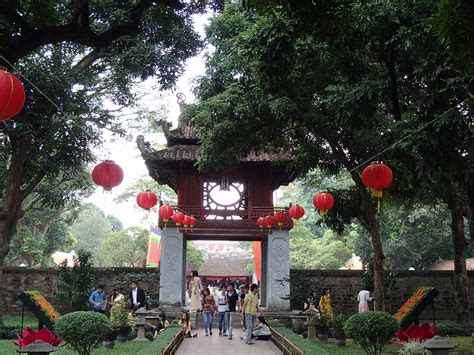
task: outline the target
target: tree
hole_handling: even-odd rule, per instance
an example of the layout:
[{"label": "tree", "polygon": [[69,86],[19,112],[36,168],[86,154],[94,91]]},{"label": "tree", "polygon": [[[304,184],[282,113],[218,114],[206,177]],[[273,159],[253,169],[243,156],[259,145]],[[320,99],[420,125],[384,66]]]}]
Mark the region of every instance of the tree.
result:
[{"label": "tree", "polygon": [[[191,15],[204,8],[205,4],[183,3],[173,0],[161,2],[146,0],[114,2],[91,2],[86,0],[69,2],[45,1],[3,2],[0,6],[0,20],[2,27],[0,38],[1,64],[27,78],[52,101],[27,85],[27,102],[22,112],[14,120],[0,123],[0,178],[5,182],[0,188],[0,276],[13,234],[28,205],[26,201],[33,195],[46,202],[38,191],[47,189],[48,183],[60,176],[71,178],[80,166],[93,160],[92,148],[101,143],[101,129],[107,129],[121,133],[112,112],[103,107],[102,101],[108,99],[119,107],[133,105],[133,94],[131,88],[135,79],[154,77],[160,88],[171,88],[182,70],[184,61],[196,52],[200,44],[198,37],[192,28]],[[59,199],[55,203],[62,204],[65,200]]]},{"label": "tree", "polygon": [[186,255],[186,261],[198,268],[204,263],[204,252],[201,250],[196,248],[190,243],[187,244]]},{"label": "tree", "polygon": [[[275,0],[258,5],[258,15],[230,7],[222,15],[215,18],[208,30],[208,40],[217,48],[208,61],[206,75],[200,80],[197,91],[201,101],[189,109],[186,119],[195,123],[202,138],[201,147],[205,158],[201,163],[201,168],[218,167],[233,163],[253,150],[278,151],[284,150],[295,155],[294,168],[303,172],[317,166],[332,175],[345,171],[350,175],[355,186],[336,197],[352,202],[339,216],[350,222],[350,213],[369,232],[374,253],[375,309],[382,310],[384,306],[383,281],[383,251],[378,220],[372,199],[360,178],[361,168],[373,159],[388,159],[396,177],[391,191],[402,199],[426,201],[425,195],[435,196],[451,210],[453,243],[455,252],[455,269],[459,319],[464,322],[469,318],[469,294],[464,260],[467,243],[462,230],[462,211],[474,211],[469,205],[473,171],[471,148],[473,129],[470,123],[472,99],[472,67],[450,56],[436,38],[430,20],[436,8],[432,2],[411,3],[384,1],[349,2],[320,0],[302,7],[294,3]],[[424,178],[430,184],[421,184]]]},{"label": "tree", "polygon": [[158,185],[155,181],[148,177],[142,177],[129,186],[120,194],[113,200],[118,203],[127,202],[135,200],[137,195],[141,192],[146,190],[150,190],[154,192],[159,196],[161,196],[161,199],[167,203],[175,205],[177,200],[176,194],[170,187],[163,185]]},{"label": "tree", "polygon": [[138,227],[131,227],[124,230],[115,232],[109,232],[105,238],[97,253],[97,259],[100,266],[111,267],[144,267],[146,264],[146,259],[148,240],[148,234],[146,230]]}]

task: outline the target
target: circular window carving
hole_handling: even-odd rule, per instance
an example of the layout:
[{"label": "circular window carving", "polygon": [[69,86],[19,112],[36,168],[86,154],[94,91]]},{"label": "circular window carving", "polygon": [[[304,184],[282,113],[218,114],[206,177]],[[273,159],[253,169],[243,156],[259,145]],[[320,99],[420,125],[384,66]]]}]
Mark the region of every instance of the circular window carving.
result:
[{"label": "circular window carving", "polygon": [[232,183],[229,187],[229,190],[221,190],[219,185],[216,185],[210,189],[210,197],[213,202],[220,206],[225,207],[230,207],[234,206],[242,199],[241,192]]}]

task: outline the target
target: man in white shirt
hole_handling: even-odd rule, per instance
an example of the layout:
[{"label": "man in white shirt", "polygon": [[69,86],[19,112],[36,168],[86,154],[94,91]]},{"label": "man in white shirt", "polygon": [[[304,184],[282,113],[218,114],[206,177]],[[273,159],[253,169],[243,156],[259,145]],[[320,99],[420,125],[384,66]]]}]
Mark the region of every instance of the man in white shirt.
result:
[{"label": "man in white shirt", "polygon": [[218,314],[219,316],[219,335],[227,336],[226,331],[227,333],[227,325],[226,312],[228,309],[226,291],[227,293],[227,287],[224,285],[222,285],[217,295]]},{"label": "man in white shirt", "polygon": [[131,283],[131,290],[129,294],[129,299],[131,304],[131,308],[134,312],[135,311],[140,308],[145,306],[145,293],[143,289],[139,288],[139,286],[138,281],[135,281]]}]

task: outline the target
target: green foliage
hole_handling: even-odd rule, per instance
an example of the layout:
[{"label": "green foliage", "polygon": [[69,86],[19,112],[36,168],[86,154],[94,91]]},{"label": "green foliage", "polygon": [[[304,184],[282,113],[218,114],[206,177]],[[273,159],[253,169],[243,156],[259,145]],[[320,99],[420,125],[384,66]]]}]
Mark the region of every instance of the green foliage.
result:
[{"label": "green foliage", "polygon": [[177,202],[177,198],[176,194],[169,186],[163,185],[159,185],[153,180],[148,176],[141,178],[137,180],[132,184],[128,185],[124,191],[113,199],[116,203],[135,202],[136,196],[141,192],[146,190],[150,190],[154,192],[159,196],[161,196],[161,200],[169,204],[175,205]]},{"label": "green foliage", "polygon": [[452,337],[457,336],[470,336],[473,332],[474,334],[474,323],[471,323],[471,325],[465,325],[454,323],[448,322],[450,323],[442,322],[444,323],[436,324],[436,325],[441,336],[448,336]]},{"label": "green foliage", "polygon": [[91,260],[92,256],[90,252],[81,249],[77,252],[77,256],[74,256],[74,264],[72,268],[67,266],[67,262],[66,261],[62,264],[60,272],[60,281],[58,286],[62,294],[71,305],[73,310],[78,311],[87,310],[89,307],[88,299],[92,290],[92,270],[93,264]]},{"label": "green foliage", "polygon": [[113,283],[113,287],[120,287],[124,289],[128,289],[133,281],[138,281],[139,283],[152,282],[156,279],[156,274],[159,274],[159,269],[147,269],[147,271],[139,272],[125,272],[118,274],[116,278]]},{"label": "green foliage", "polygon": [[317,290],[321,289],[321,285],[318,279],[311,278],[307,277],[303,270],[295,274],[292,274],[291,279],[290,288],[290,294],[285,299],[290,299],[290,305],[292,309],[301,310],[304,308],[304,303],[308,301],[308,297],[312,294],[316,293]]},{"label": "green foliage", "polygon": [[348,318],[345,315],[341,314],[334,317],[328,321],[328,324],[330,328],[343,328]]},{"label": "green foliage", "polygon": [[127,310],[124,305],[119,304],[115,304],[111,307],[110,312],[110,319],[111,325],[113,328],[117,328],[126,327],[128,324],[128,314]]},{"label": "green foliage", "polygon": [[306,324],[300,324],[293,326],[292,331],[297,334],[302,336],[303,338],[307,338],[308,329],[308,325]]},{"label": "green foliage", "polygon": [[190,243],[187,243],[186,256],[186,261],[198,268],[199,267],[204,263],[204,251],[196,248]]},{"label": "green foliage", "polygon": [[140,267],[145,266],[148,241],[148,232],[141,228],[135,227],[131,227],[117,232],[111,232],[107,235],[99,249],[97,251],[97,259],[100,266],[109,267]]},{"label": "green foliage", "polygon": [[370,355],[379,355],[382,351],[385,345],[399,327],[399,325],[394,316],[384,312],[366,312],[353,315],[347,320],[344,329],[347,336],[352,338],[357,343],[362,346],[366,353]]},{"label": "green foliage", "polygon": [[89,312],[80,311],[67,314],[61,317],[55,324],[55,333],[62,339],[73,349],[81,355],[90,355],[93,349],[99,348],[106,337],[112,330],[110,322],[105,315],[95,312]]}]

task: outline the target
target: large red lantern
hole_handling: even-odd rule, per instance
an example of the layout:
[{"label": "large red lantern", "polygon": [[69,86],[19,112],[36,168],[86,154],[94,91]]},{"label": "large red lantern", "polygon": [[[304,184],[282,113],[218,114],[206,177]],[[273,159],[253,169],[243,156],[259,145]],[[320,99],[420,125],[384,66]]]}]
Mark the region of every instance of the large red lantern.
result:
[{"label": "large red lantern", "polygon": [[152,209],[157,203],[157,199],[158,201],[157,195],[153,192],[149,190],[145,190],[147,191],[141,192],[139,193],[136,199],[137,204],[142,208],[148,210]]},{"label": "large red lantern", "polygon": [[178,228],[183,222],[185,217],[185,216],[182,212],[178,211],[176,211],[172,216],[172,218]]},{"label": "large red lantern", "polygon": [[386,165],[382,163],[373,163],[366,167],[362,172],[361,178],[365,186],[372,190],[372,196],[377,198],[377,211],[380,212],[380,200],[383,195],[383,190],[388,188],[391,184],[393,180],[393,174],[391,169]]},{"label": "large red lantern", "polygon": [[315,194],[313,198],[313,203],[315,207],[315,208],[319,210],[321,215],[325,215],[329,212],[327,211],[332,208],[334,204],[334,198],[330,193],[324,192],[320,192],[322,193]]},{"label": "large red lantern", "polygon": [[96,184],[103,187],[105,191],[110,191],[114,187],[118,186],[123,180],[124,175],[122,168],[111,160],[105,160],[105,161],[95,166],[92,173],[92,178]]},{"label": "large red lantern", "polygon": [[266,217],[262,216],[257,219],[257,223],[261,230],[263,229],[263,228],[266,224]]},{"label": "large red lantern", "polygon": [[274,217],[276,222],[279,227],[280,230],[286,220],[287,217],[285,212],[281,211],[276,213],[275,213]]},{"label": "large red lantern", "polygon": [[271,229],[275,222],[275,219],[273,215],[269,215],[265,217],[266,224],[268,229]]},{"label": "large red lantern", "polygon": [[12,118],[18,114],[22,109],[24,105],[25,101],[25,91],[23,86],[20,80],[14,75],[6,71],[0,70],[0,120],[8,120]]},{"label": "large red lantern", "polygon": [[290,218],[292,218],[294,222],[296,222],[301,218],[304,216],[305,212],[303,207],[297,204],[292,206],[291,206],[288,213],[289,213]]},{"label": "large red lantern", "polygon": [[172,216],[174,212],[174,208],[169,205],[162,205],[159,209],[159,215],[163,220],[165,228],[166,230],[166,226],[169,220]]}]

